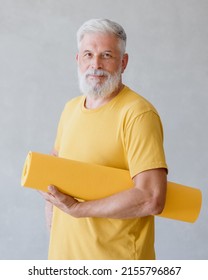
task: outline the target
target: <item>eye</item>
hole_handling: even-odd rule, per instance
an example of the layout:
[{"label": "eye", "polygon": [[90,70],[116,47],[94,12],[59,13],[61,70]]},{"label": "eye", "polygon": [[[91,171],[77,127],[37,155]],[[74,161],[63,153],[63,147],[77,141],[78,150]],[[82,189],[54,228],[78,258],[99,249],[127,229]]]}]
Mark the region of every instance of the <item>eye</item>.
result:
[{"label": "eye", "polygon": [[90,52],[85,52],[84,54],[84,58],[92,58],[93,54]]},{"label": "eye", "polygon": [[106,52],[102,54],[102,56],[104,59],[108,59],[112,58],[112,57],[111,53],[107,52]]}]

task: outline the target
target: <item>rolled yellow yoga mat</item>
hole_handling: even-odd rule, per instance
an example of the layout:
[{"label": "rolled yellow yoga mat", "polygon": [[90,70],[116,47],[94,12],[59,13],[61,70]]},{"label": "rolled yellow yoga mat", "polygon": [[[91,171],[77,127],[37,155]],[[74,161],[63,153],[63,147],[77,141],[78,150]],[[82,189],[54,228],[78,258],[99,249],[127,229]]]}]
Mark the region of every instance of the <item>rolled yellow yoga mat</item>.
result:
[{"label": "rolled yellow yoga mat", "polygon": [[[92,200],[102,198],[133,187],[133,182],[130,176],[129,171],[115,168],[86,163],[34,152],[29,152],[24,165],[22,173],[21,182],[21,186],[29,187],[47,192],[49,185],[54,185],[61,191],[74,197],[85,200]],[[179,220],[187,222],[195,222],[199,215],[202,201],[201,191],[198,189],[185,186],[171,182],[168,182],[166,199],[166,203],[163,212],[158,216],[171,219]]]}]

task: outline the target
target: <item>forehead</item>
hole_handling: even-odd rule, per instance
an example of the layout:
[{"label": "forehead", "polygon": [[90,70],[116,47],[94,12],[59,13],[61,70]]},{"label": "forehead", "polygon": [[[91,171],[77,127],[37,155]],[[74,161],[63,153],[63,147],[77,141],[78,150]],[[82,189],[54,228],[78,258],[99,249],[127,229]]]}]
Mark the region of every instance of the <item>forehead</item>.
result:
[{"label": "forehead", "polygon": [[118,52],[119,50],[119,40],[116,36],[112,34],[102,33],[95,33],[91,32],[93,33],[86,33],[80,43],[80,47],[79,50],[82,51],[88,50],[95,51],[104,51],[109,50],[114,52]]}]

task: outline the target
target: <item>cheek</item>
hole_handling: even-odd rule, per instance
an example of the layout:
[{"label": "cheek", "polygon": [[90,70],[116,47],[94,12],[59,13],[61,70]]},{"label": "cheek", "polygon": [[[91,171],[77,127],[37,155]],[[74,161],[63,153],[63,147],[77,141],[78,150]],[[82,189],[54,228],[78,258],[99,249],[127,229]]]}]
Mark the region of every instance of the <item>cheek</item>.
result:
[{"label": "cheek", "polygon": [[77,66],[78,68],[81,73],[85,72],[85,71],[88,67],[86,62],[84,61],[83,60],[83,59],[77,56]]},{"label": "cheek", "polygon": [[112,70],[111,73],[114,74],[120,72],[122,72],[122,68],[121,65],[117,65],[112,69],[110,70]]},{"label": "cheek", "polygon": [[111,68],[112,72],[116,72],[121,70],[122,68],[122,61],[118,61],[118,60],[114,62],[111,66]]},{"label": "cheek", "polygon": [[82,73],[86,72],[86,71],[88,68],[88,66],[82,63],[78,63],[78,67],[80,72]]},{"label": "cheek", "polygon": [[112,74],[113,74],[118,71],[119,68],[117,64],[111,63],[106,62],[105,65],[103,65],[102,69]]}]

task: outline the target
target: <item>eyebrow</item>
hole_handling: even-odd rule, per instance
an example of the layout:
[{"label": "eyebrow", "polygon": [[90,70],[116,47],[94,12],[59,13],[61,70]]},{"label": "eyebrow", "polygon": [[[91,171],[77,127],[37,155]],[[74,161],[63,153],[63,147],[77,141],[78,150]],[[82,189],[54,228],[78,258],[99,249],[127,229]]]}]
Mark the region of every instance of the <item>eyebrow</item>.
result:
[{"label": "eyebrow", "polygon": [[91,50],[84,50],[83,53],[92,52]]},{"label": "eyebrow", "polygon": [[[114,51],[110,50],[105,50],[100,53],[108,52],[111,53]],[[90,50],[86,49],[88,50],[84,50],[83,53],[92,52],[94,51]]]}]

